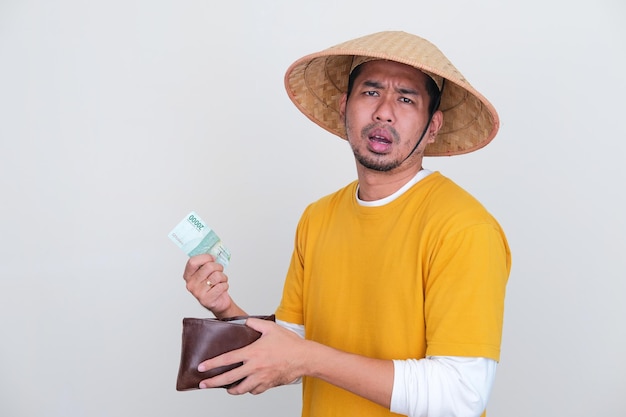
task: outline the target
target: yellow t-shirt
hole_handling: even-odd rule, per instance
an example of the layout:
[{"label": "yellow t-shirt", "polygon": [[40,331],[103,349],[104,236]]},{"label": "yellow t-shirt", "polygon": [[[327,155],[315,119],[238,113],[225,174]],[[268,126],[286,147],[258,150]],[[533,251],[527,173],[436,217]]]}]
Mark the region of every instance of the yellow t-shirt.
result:
[{"label": "yellow t-shirt", "polygon": [[[396,359],[423,358],[428,355],[484,357],[499,360],[506,281],[510,270],[510,253],[504,233],[494,218],[470,195],[436,171],[420,181],[395,200],[383,206],[369,207],[359,205],[355,197],[356,182],[312,204],[305,210],[297,228],[294,251],[284,287],[282,302],[276,312],[277,319],[305,326],[305,337],[340,350],[380,359]],[[388,409],[315,378],[304,377],[303,382],[303,417],[394,416]]]}]

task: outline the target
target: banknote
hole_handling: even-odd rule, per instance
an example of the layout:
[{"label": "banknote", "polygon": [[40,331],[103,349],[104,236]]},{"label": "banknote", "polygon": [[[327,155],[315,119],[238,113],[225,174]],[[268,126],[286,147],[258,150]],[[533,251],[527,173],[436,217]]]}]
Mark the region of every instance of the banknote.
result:
[{"label": "banknote", "polygon": [[229,264],[231,256],[230,252],[224,245],[221,240],[213,230],[207,226],[205,222],[192,210],[169,234],[169,238],[189,256],[204,254],[210,254],[214,256],[217,262],[221,264],[225,267]]}]

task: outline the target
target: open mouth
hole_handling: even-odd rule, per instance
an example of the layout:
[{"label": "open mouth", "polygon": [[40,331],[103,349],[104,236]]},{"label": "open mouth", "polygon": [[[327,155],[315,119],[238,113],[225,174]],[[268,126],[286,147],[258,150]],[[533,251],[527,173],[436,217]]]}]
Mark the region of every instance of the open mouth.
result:
[{"label": "open mouth", "polygon": [[369,131],[368,137],[370,141],[386,144],[390,144],[393,142],[390,134],[384,129],[375,129],[370,132]]},{"label": "open mouth", "polygon": [[391,142],[391,140],[390,140],[386,137],[378,135],[374,135],[369,137],[369,140],[372,141],[385,144],[390,144]]},{"label": "open mouth", "polygon": [[394,141],[393,136],[388,130],[380,128],[376,128],[367,133],[367,137],[369,141],[369,146],[370,150],[376,153],[385,153],[389,151]]}]

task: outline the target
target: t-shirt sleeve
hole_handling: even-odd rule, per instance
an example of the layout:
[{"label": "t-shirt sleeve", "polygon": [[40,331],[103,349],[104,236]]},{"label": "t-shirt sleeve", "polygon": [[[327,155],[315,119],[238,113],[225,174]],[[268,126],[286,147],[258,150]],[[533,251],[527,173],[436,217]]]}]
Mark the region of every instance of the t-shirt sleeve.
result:
[{"label": "t-shirt sleeve", "polygon": [[498,225],[487,222],[468,226],[444,238],[433,254],[424,286],[427,356],[464,356],[485,357],[499,361],[504,308],[505,289],[510,269],[510,253],[506,239]]},{"label": "t-shirt sleeve", "polygon": [[308,223],[308,215],[309,207],[303,214],[298,224],[295,237],[294,248],[286,278],[284,284],[282,298],[280,304],[275,313],[278,320],[300,325],[304,324],[303,307],[304,254],[304,245]]}]

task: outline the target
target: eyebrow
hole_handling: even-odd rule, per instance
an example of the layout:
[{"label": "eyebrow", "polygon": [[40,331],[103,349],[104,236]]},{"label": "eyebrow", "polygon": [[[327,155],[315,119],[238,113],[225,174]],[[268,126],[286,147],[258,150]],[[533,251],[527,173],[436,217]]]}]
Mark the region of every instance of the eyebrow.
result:
[{"label": "eyebrow", "polygon": [[[363,82],[363,86],[379,89],[384,89],[384,87],[382,83],[375,81],[369,80],[367,80]],[[419,95],[418,91],[413,89],[404,87],[401,87],[396,89],[396,91],[402,94],[409,95]]]},{"label": "eyebrow", "polygon": [[363,82],[364,86],[380,89],[383,89],[383,87],[382,83],[381,83],[374,81],[367,80]]},{"label": "eyebrow", "polygon": [[397,91],[405,95],[419,95],[419,92],[416,90],[409,88],[405,88],[401,87],[397,89]]}]

